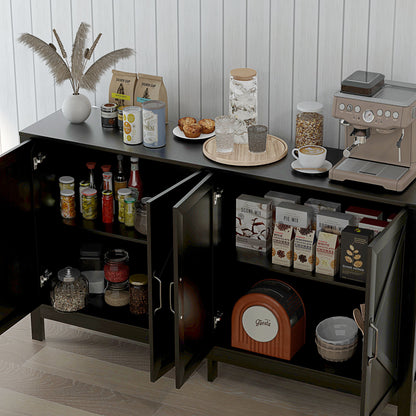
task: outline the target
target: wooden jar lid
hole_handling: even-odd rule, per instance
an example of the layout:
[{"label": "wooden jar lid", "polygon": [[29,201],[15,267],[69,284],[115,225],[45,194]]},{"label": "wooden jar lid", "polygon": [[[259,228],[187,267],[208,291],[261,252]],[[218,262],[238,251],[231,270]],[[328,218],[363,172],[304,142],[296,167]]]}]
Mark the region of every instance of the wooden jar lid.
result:
[{"label": "wooden jar lid", "polygon": [[256,75],[256,70],[249,68],[238,68],[231,70],[230,73],[233,78],[237,80],[246,81],[252,80]]}]

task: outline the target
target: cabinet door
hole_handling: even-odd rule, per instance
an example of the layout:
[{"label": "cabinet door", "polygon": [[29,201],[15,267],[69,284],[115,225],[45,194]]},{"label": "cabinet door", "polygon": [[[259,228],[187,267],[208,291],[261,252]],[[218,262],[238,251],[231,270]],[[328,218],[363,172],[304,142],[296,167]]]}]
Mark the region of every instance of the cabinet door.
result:
[{"label": "cabinet door", "polygon": [[405,211],[401,211],[389,227],[370,244],[371,256],[371,273],[366,290],[366,300],[365,333],[362,358],[363,378],[361,396],[361,416],[373,415],[381,411],[397,388],[399,348],[399,335],[401,288],[404,254],[404,246],[407,215]]},{"label": "cabinet door", "polygon": [[149,282],[149,336],[151,369],[150,370],[151,380],[155,381],[174,365],[174,317],[170,310],[170,284],[173,280],[173,250],[172,243],[173,239],[172,232],[173,228],[172,209],[175,203],[193,187],[201,177],[200,172],[196,172],[148,201],[148,276],[152,278]]},{"label": "cabinet door", "polygon": [[213,299],[212,295],[213,275],[213,252],[217,234],[219,207],[213,189],[213,181],[212,174],[208,174],[180,201],[173,207],[174,235],[174,307],[173,311],[175,320],[175,357],[176,387],[180,388],[204,358],[212,346],[213,327]]},{"label": "cabinet door", "polygon": [[31,142],[26,142],[0,157],[0,216],[2,223],[0,246],[0,333],[2,333],[26,314],[32,311],[39,303],[39,291],[40,287],[35,247],[33,202],[39,192],[38,187],[34,187],[32,180]]}]

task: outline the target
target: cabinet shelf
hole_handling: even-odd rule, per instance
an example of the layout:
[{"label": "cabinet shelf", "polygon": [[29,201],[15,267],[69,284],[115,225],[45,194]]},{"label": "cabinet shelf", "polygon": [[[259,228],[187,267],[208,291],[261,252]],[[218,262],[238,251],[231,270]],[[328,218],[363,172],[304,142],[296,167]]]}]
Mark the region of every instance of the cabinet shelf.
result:
[{"label": "cabinet shelf", "polygon": [[268,256],[252,250],[237,248],[236,251],[236,260],[241,263],[245,263],[261,267],[261,268],[278,273],[282,275],[289,276],[293,278],[297,278],[311,280],[322,283],[346,288],[364,292],[366,290],[365,286],[357,282],[348,282],[348,283],[337,280],[337,276],[334,278],[324,275],[297,269],[290,268],[278,265],[272,263]]}]

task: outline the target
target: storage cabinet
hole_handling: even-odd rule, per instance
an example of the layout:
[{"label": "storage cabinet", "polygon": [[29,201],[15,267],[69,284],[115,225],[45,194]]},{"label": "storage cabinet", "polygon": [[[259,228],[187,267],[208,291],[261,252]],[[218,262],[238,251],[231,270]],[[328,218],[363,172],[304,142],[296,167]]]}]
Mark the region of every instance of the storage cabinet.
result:
[{"label": "storage cabinet", "polygon": [[[153,382],[174,366],[179,389],[203,360],[208,359],[208,380],[217,377],[217,362],[224,362],[361,395],[361,416],[376,414],[389,401],[399,401],[399,415],[411,415],[414,372],[414,266],[411,260],[416,248],[408,233],[415,229],[416,185],[400,195],[356,184],[352,186],[330,183],[326,176],[303,176],[291,171],[288,158],[270,166],[247,168],[218,165],[204,158],[200,144],[177,139],[168,134],[167,147],[160,149],[147,149],[142,146],[128,146],[122,143],[119,133],[101,129],[98,111],[94,110],[86,124],[69,126],[59,111],[24,130],[21,145],[0,158],[1,208],[5,222],[0,261],[4,289],[0,296],[0,324],[3,331],[26,313],[32,312],[32,336],[37,339],[44,339],[43,319],[52,319],[148,343],[150,354],[150,378]],[[304,198],[315,197],[347,204],[376,207],[398,214],[390,226],[371,242],[371,276],[365,285],[329,279],[325,276],[273,265],[269,257],[235,247],[235,199],[242,193],[261,195],[272,189],[299,194]],[[127,248],[135,270],[149,275],[149,317],[138,319],[129,314],[128,309],[107,307],[100,296],[93,296],[86,310],[70,314],[58,313],[49,305],[46,273],[76,262],[81,243],[86,241],[100,242],[104,247]],[[152,197],[148,204],[148,238],[120,225],[104,226],[100,220],[86,222],[79,218],[68,224],[60,218],[56,194],[58,177],[66,173],[79,179],[86,175],[85,163],[90,160],[115,164],[116,154],[138,156],[146,196]],[[231,347],[231,314],[234,303],[256,282],[267,278],[280,279],[292,285],[303,298],[306,312],[306,343],[290,361],[280,360]],[[335,315],[352,315],[352,310],[361,303],[366,303],[366,331],[353,358],[345,363],[328,363],[318,355],[314,341],[315,326],[324,318]],[[328,155],[333,162],[339,158],[339,151],[329,149]]]}]

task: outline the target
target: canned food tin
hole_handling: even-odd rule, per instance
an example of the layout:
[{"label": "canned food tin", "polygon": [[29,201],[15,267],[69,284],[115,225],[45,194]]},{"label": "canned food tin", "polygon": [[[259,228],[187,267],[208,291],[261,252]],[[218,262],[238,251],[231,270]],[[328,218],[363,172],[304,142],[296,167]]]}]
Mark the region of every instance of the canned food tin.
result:
[{"label": "canned food tin", "polygon": [[102,219],[103,223],[112,223],[113,221],[113,214],[114,216],[113,207],[113,192],[110,190],[104,190],[102,193]]},{"label": "canned food tin", "polygon": [[92,188],[87,188],[83,190],[82,195],[82,214],[84,219],[88,220],[92,220],[96,219],[97,215],[97,190]]},{"label": "canned food tin", "polygon": [[61,213],[62,217],[66,219],[70,219],[75,218],[76,214],[75,207],[75,190],[65,189],[60,192],[61,206]]},{"label": "canned food tin", "polygon": [[127,188],[122,188],[118,190],[118,198],[119,206],[118,215],[118,219],[120,223],[124,223],[125,219],[125,203],[124,201],[127,196],[131,195],[131,189]]},{"label": "canned food tin", "polygon": [[123,132],[123,108],[124,110],[125,106],[119,106],[118,109],[118,127],[121,132]]},{"label": "canned food tin", "polygon": [[131,106],[123,108],[123,142],[130,145],[135,145],[143,143],[142,115],[142,111],[141,107],[135,106]]},{"label": "canned food tin", "polygon": [[59,179],[59,183],[60,191],[64,190],[65,189],[74,190],[74,178],[70,176],[61,176]]},{"label": "canned food tin", "polygon": [[145,147],[155,148],[162,147],[166,145],[165,109],[166,105],[163,101],[153,100],[142,103],[143,113],[143,143]]},{"label": "canned food tin", "polygon": [[107,128],[117,128],[118,126],[118,116],[117,105],[113,103],[106,103],[101,106],[101,119],[102,127]]},{"label": "canned food tin", "polygon": [[134,225],[135,209],[135,198],[131,196],[128,196],[124,198],[124,213],[125,211],[124,220],[125,226],[129,227],[133,227]]}]

